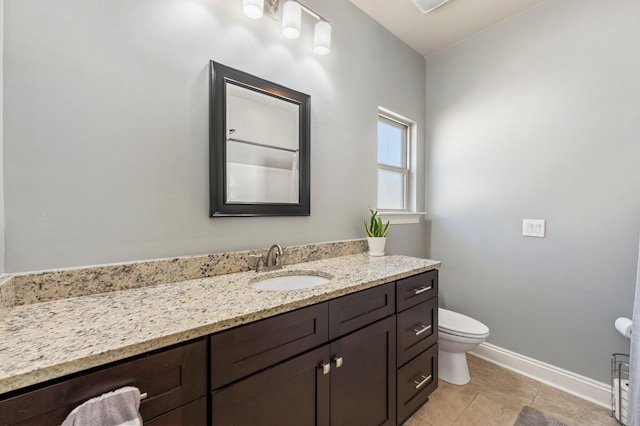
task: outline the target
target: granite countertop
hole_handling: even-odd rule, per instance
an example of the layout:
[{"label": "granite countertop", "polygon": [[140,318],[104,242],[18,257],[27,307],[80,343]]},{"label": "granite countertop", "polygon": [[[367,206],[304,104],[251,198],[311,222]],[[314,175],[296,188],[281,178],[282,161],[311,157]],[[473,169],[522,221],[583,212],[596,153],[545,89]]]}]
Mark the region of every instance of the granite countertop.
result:
[{"label": "granite countertop", "polygon": [[316,303],[439,267],[439,261],[392,255],[372,258],[365,253],[289,265],[280,271],[260,273],[265,278],[295,271],[314,271],[332,276],[330,283],[309,289],[286,291],[259,291],[249,285],[258,278],[256,272],[242,272],[170,283],[30,304],[13,307],[0,321],[0,394],[185,341]]}]

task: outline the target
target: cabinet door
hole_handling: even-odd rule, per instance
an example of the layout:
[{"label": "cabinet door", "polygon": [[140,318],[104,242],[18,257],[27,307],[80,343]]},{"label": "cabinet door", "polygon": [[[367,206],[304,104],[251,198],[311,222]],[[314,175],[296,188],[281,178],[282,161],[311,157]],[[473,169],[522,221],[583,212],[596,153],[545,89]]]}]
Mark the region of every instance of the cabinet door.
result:
[{"label": "cabinet door", "polygon": [[216,426],[329,426],[329,371],[323,372],[320,364],[329,360],[329,345],[322,347],[292,359],[220,389],[212,392],[212,424]]},{"label": "cabinet door", "polygon": [[396,364],[396,330],[395,316],[391,316],[331,343],[331,426],[364,426],[395,425],[396,417],[396,408],[395,404],[396,388],[395,368]]}]

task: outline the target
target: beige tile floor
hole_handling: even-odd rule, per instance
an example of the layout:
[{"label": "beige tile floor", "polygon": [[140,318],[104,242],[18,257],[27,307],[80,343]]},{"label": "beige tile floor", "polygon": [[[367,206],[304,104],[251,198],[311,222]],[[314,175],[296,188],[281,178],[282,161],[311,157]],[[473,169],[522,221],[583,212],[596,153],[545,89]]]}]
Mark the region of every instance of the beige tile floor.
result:
[{"label": "beige tile floor", "polygon": [[610,410],[603,408],[551,387],[480,359],[470,354],[468,360],[472,380],[468,385],[458,386],[441,381],[437,390],[431,395],[430,400],[407,421],[403,426],[465,426],[469,425],[494,426],[512,426],[523,406],[530,406],[554,417],[570,426],[580,426],[619,425],[610,415]]}]

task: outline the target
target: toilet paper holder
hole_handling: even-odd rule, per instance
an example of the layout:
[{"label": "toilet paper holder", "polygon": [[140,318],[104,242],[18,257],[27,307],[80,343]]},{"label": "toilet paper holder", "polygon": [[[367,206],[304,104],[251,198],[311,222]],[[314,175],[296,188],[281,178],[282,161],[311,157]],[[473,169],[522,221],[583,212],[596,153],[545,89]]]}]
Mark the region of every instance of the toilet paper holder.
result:
[{"label": "toilet paper holder", "polygon": [[620,317],[615,320],[615,321],[614,325],[617,331],[621,333],[624,337],[631,338],[632,332],[632,320],[628,318],[624,317]]}]

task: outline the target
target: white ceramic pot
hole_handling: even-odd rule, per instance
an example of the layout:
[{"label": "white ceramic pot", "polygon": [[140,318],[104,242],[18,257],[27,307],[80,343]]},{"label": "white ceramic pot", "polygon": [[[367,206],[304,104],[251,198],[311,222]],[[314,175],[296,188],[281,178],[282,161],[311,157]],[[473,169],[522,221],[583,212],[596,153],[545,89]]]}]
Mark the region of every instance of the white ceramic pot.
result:
[{"label": "white ceramic pot", "polygon": [[367,237],[369,249],[368,255],[372,256],[384,256],[385,254],[386,237]]}]

